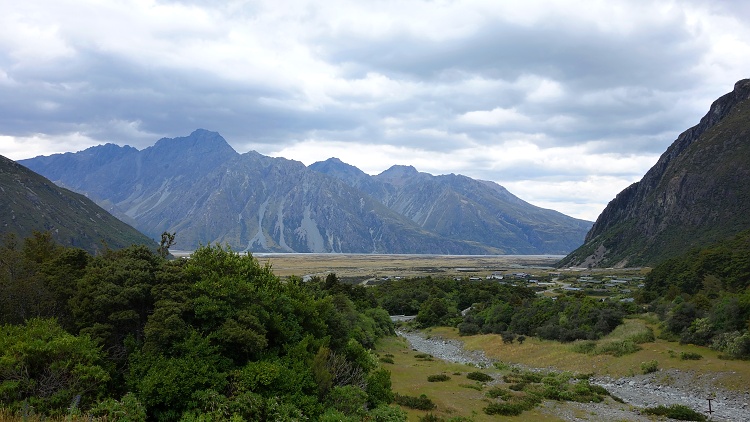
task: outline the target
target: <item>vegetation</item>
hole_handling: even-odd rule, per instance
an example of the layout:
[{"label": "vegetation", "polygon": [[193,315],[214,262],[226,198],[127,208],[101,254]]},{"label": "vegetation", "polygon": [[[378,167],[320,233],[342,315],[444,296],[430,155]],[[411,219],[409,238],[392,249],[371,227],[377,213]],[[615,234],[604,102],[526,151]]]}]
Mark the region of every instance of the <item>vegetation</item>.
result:
[{"label": "vegetation", "polygon": [[677,339],[682,343],[709,346],[723,353],[727,358],[750,359],[750,261],[750,231],[746,231],[733,238],[706,248],[693,250],[683,256],[667,260],[655,267],[647,277],[640,301],[647,304],[664,322],[664,337]]},{"label": "vegetation", "polygon": [[447,381],[451,379],[448,375],[444,374],[434,374],[436,375],[431,375],[427,377],[428,382],[443,382]]},{"label": "vegetation", "polygon": [[652,407],[644,409],[644,413],[652,415],[661,416],[677,420],[692,421],[705,421],[707,420],[706,416],[686,406],[677,404],[674,404],[670,406],[665,406],[661,405],[656,407]]},{"label": "vegetation", "polygon": [[394,400],[389,371],[380,367],[377,356],[370,350],[379,338],[393,334],[391,320],[367,288],[340,284],[334,275],[304,283],[294,277],[283,284],[267,265],[262,267],[255,258],[216,246],[201,247],[187,260],[169,260],[142,245],[92,256],[79,249],[60,247],[46,234],[38,234],[21,242],[10,236],[0,245],[0,360],[0,406],[15,414],[56,416],[76,412],[92,417],[163,421],[182,420],[293,420],[305,418],[325,420],[406,420],[402,412],[388,406]]},{"label": "vegetation", "polygon": [[433,401],[428,398],[425,394],[421,394],[419,397],[415,397],[406,395],[401,395],[397,393],[394,396],[394,400],[397,404],[414,409],[423,410],[433,410],[436,406]]},{"label": "vegetation", "polygon": [[654,360],[649,360],[651,361],[642,362],[641,365],[641,370],[643,374],[647,374],[652,373],[658,371],[658,361]]},{"label": "vegetation", "polygon": [[[503,284],[487,280],[480,281],[437,279],[427,277],[398,280],[390,280],[376,287],[376,294],[380,305],[392,314],[417,314],[415,321],[419,327],[446,326],[457,327],[461,335],[469,335],[494,333],[501,335],[505,343],[512,344],[517,341],[521,345],[530,336],[567,342],[582,339],[598,339],[612,331],[621,323],[624,316],[634,311],[632,306],[618,302],[603,302],[579,294],[559,296],[555,299],[538,296],[528,288]],[[462,316],[459,309],[469,309]]]},{"label": "vegetation", "polygon": [[471,380],[473,380],[481,382],[489,382],[493,380],[493,377],[487,374],[481,372],[475,371],[476,372],[471,372],[467,374],[467,378]]}]

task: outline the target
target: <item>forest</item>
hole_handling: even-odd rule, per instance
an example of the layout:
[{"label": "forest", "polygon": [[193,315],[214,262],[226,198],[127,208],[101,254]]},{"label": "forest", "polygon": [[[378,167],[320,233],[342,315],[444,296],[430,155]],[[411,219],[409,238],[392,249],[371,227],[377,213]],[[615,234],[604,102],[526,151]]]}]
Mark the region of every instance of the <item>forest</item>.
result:
[{"label": "forest", "polygon": [[639,301],[645,304],[660,317],[664,326],[664,337],[686,343],[708,346],[723,353],[726,358],[750,359],[750,276],[750,231],[745,231],[732,238],[709,247],[692,250],[682,256],[669,259],[654,267],[647,277]]},{"label": "forest", "polygon": [[77,414],[100,420],[162,421],[227,420],[341,420],[403,421],[406,414],[393,401],[389,371],[381,367],[371,348],[380,337],[394,334],[388,313],[379,307],[370,290],[340,284],[335,275],[305,283],[295,277],[282,283],[269,266],[261,266],[254,257],[217,246],[203,246],[188,259],[170,260],[145,246],[134,246],[93,256],[80,249],[56,245],[49,234],[37,233],[22,240],[8,234],[0,246],[0,379],[0,409],[13,414],[57,416]]},{"label": "forest", "polygon": [[541,338],[566,342],[582,339],[592,340],[601,338],[622,323],[623,317],[638,311],[634,304],[598,300],[577,292],[551,298],[536,295],[534,291],[525,287],[501,283],[495,280],[470,280],[436,279],[426,277],[388,281],[375,288],[379,303],[391,314],[409,314],[416,315],[415,323],[422,328],[434,326],[456,326],[461,335],[488,334],[501,334],[504,340],[537,336]]}]

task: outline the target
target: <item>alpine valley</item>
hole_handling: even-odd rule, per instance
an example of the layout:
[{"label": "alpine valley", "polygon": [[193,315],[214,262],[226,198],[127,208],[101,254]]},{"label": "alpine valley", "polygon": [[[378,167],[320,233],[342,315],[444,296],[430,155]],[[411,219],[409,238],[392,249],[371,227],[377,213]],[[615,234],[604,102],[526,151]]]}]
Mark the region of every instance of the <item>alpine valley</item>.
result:
[{"label": "alpine valley", "polygon": [[226,244],[234,249],[261,252],[467,254],[566,254],[581,244],[592,223],[526,203],[495,183],[475,180],[461,175],[432,176],[407,166],[396,166],[374,177],[334,158],[307,166],[299,162],[264,156],[256,152],[238,154],[218,133],[200,129],[185,137],[165,138],[142,150],[110,144],[96,146],[80,152],[36,157],[19,163],[67,188],[86,195],[104,208],[150,237],[157,238],[164,232],[176,233],[176,248],[189,249],[212,243]]}]

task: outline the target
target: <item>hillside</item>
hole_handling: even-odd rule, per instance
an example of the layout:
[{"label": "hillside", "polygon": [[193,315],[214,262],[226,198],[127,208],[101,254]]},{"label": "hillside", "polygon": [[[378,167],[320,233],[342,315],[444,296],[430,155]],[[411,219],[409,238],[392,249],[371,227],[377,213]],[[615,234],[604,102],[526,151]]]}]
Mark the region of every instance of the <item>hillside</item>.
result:
[{"label": "hillside", "polygon": [[682,133],[641,180],[622,191],[608,205],[587,235],[585,243],[560,262],[560,266],[630,266],[653,265],[667,258],[680,255],[692,248],[706,245],[732,236],[750,227],[750,163],[750,80],[741,80],[735,84],[734,90],[715,101],[699,124]]},{"label": "hillside", "polygon": [[[23,160],[24,164],[66,187],[85,194],[125,221],[129,222],[148,235],[157,237],[164,231],[177,232],[176,247],[191,250],[199,245],[218,242],[239,250],[259,252],[421,253],[434,254],[564,254],[580,244],[590,223],[532,206],[516,198],[499,186],[459,176],[433,176],[422,173],[414,181],[410,174],[400,181],[394,168],[372,178],[353,166],[331,162],[329,172],[321,171],[321,165],[306,166],[296,161],[264,156],[256,152],[237,154],[218,133],[197,129],[188,137],[159,140],[154,146],[141,150],[109,144],[90,148],[84,151]],[[429,208],[435,210],[430,218],[420,218]],[[502,218],[513,223],[500,224]]]},{"label": "hillside", "polygon": [[66,246],[79,247],[93,253],[101,250],[105,245],[115,250],[135,244],[156,246],[153,241],[136,230],[111,215],[86,197],[57,186],[52,182],[7,158],[0,156],[0,189],[3,199],[0,203],[0,234],[13,233],[20,238],[30,237],[34,231],[49,231],[57,242]]}]

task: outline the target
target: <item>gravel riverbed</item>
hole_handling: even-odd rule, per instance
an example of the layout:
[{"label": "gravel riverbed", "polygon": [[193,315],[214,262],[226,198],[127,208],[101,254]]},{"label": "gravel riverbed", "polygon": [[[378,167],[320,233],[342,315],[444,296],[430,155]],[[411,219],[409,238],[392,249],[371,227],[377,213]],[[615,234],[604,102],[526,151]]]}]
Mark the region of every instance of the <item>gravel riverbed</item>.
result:
[{"label": "gravel riverbed", "polygon": [[[689,371],[663,370],[652,374],[621,378],[595,377],[590,380],[593,384],[602,385],[612,394],[624,400],[626,404],[611,405],[599,403],[565,403],[545,402],[543,407],[552,414],[569,421],[602,420],[648,421],[652,420],[640,414],[639,408],[663,405],[682,404],[700,412],[706,412],[708,408],[708,397],[712,398],[712,421],[750,421],[750,391],[741,392],[722,390],[712,386],[711,380],[699,377]],[[480,368],[492,368],[492,360],[481,351],[465,351],[462,341],[437,337],[427,337],[419,331],[408,331],[398,330],[397,334],[407,339],[413,349],[445,361],[474,365]],[[580,414],[586,414],[589,419],[582,418]],[[582,411],[574,412],[575,407]]]}]

